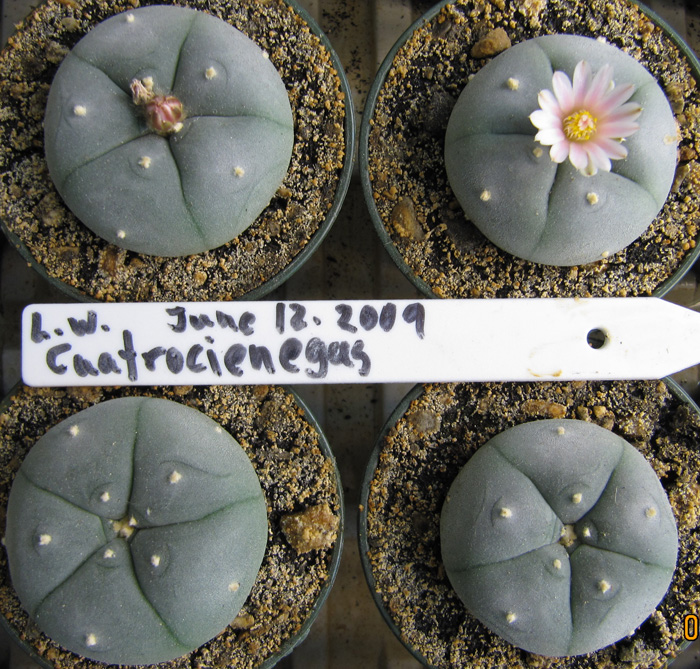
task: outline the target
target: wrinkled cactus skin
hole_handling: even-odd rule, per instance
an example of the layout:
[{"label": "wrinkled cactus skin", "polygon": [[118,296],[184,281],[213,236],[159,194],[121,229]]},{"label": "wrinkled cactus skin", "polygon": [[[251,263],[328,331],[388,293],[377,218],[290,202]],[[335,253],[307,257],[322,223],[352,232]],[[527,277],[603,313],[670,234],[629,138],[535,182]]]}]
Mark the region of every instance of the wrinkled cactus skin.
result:
[{"label": "wrinkled cactus skin", "polygon": [[[568,266],[598,261],[626,247],[644,232],[661,209],[672,185],[675,172],[678,134],[674,116],[665,95],[651,74],[630,56],[612,46],[583,36],[551,35],[531,39],[511,47],[483,67],[463,90],[451,115],[446,133],[445,156],[448,180],[466,215],[492,243],[509,253],[535,263]],[[564,71],[571,80],[576,63],[585,59],[595,73],[606,63],[612,64],[615,84],[632,83],[637,87],[630,101],[640,103],[643,109],[638,121],[641,129],[624,140],[629,153],[626,159],[612,161],[612,172],[599,172],[590,178],[582,175],[567,161],[559,165],[550,159],[549,148],[533,141],[537,131],[528,116],[539,107],[537,97],[540,90],[551,89],[554,70]],[[506,84],[511,77],[520,84],[514,91]],[[595,205],[589,201],[589,193],[597,197]],[[485,190],[491,198],[481,199]]]},{"label": "wrinkled cactus skin", "polygon": [[651,614],[669,587],[676,562],[678,536],[672,510],[657,475],[641,454],[623,439],[596,425],[575,420],[545,420],[522,424],[498,434],[474,454],[452,484],[441,514],[441,552],[449,580],[469,611],[496,634],[526,651],[548,656],[567,656],[592,652],[628,635]]},{"label": "wrinkled cactus skin", "polygon": [[[269,202],[284,178],[291,158],[294,137],[293,116],[285,87],[273,64],[248,37],[220,19],[193,9],[167,6],[152,6],[121,13],[99,24],[76,44],[59,68],[50,89],[45,116],[45,154],[51,177],[68,207],[90,229],[105,240],[132,251],[159,256],[180,256],[203,252],[226,243],[249,227]],[[148,127],[143,109],[132,101],[131,82],[152,77],[155,91],[173,95],[182,103],[185,115],[181,130],[164,137]]]},{"label": "wrinkled cactus skin", "polygon": [[49,430],[30,450],[14,481],[8,503],[6,541],[12,582],[22,604],[45,634],[72,652],[98,661],[117,664],[149,664],[169,660],[193,650],[217,635],[235,618],[252,587],[268,542],[266,506],[256,473],[241,446],[215,422],[197,410],[162,399],[137,397],[111,400],[77,413]]}]

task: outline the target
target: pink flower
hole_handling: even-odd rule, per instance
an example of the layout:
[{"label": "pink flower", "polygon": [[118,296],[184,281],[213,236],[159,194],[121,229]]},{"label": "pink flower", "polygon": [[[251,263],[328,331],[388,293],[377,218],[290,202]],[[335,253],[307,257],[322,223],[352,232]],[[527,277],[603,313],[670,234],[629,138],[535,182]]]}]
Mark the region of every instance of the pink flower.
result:
[{"label": "pink flower", "polygon": [[528,117],[538,130],[534,140],[551,147],[550,156],[555,163],[562,163],[568,157],[573,166],[589,177],[599,170],[610,171],[611,161],[625,158],[628,152],[621,140],[639,130],[639,124],[635,122],[642,110],[638,103],[628,101],[636,88],[631,84],[616,86],[612,79],[612,67],[606,64],[594,76],[587,62],[581,60],[575,68],[572,83],[564,72],[558,71],[554,73],[552,81],[553,92],[545,88],[538,95],[539,108]]}]

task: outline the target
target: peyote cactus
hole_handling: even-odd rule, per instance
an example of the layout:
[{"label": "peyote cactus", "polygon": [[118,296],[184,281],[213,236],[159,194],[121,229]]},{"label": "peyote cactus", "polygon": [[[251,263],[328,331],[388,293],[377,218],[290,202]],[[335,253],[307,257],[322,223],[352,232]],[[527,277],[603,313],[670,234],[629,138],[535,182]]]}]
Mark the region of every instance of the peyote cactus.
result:
[{"label": "peyote cactus", "polygon": [[80,412],[50,429],[31,449],[16,476],[8,501],[6,543],[12,582],[22,604],[45,634],[72,652],[99,661],[118,664],[151,664],[172,659],[195,649],[218,634],[235,618],[253,586],[267,543],[266,505],[256,473],[241,446],[213,420],[196,410],[170,401],[144,397],[113,399]]},{"label": "peyote cactus", "polygon": [[441,549],[448,578],[468,610],[493,631],[516,646],[540,655],[561,656],[590,653],[630,634],[651,613],[667,591],[675,567],[678,539],[673,512],[658,478],[643,456],[623,439],[598,426],[578,420],[543,420],[516,426],[497,435],[475,453],[452,484],[441,514]]},{"label": "peyote cactus", "polygon": [[250,226],[278,189],[288,169],[294,140],[293,116],[284,84],[266,54],[244,34],[216,17],[191,9],[168,6],[152,6],[121,13],[101,23],[80,40],[59,67],[49,93],[45,118],[45,153],[51,176],[66,204],[83,223],[103,239],[130,250],[152,255],[179,256],[203,252],[228,242]]},{"label": "peyote cactus", "polygon": [[665,202],[675,175],[678,131],[668,100],[652,75],[632,57],[612,46],[587,37],[568,35],[550,35],[531,39],[511,47],[482,68],[465,87],[450,117],[445,140],[446,170],[452,188],[466,215],[490,241],[509,253],[533,262],[554,265],[584,264],[603,259],[629,245],[647,229]]}]

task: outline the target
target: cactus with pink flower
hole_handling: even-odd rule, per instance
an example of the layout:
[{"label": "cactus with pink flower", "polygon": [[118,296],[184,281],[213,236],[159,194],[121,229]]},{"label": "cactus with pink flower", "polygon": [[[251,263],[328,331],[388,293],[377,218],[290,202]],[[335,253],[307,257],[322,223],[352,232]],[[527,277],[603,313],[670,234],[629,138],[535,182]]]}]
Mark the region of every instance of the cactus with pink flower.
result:
[{"label": "cactus with pink flower", "polygon": [[467,217],[494,244],[509,253],[532,262],[553,265],[581,265],[611,257],[643,234],[663,207],[673,182],[677,160],[678,128],[668,100],[656,80],[639,62],[614,46],[582,36],[548,35],[522,42],[500,54],[481,69],[465,87],[451,115],[446,135],[445,155],[448,180]]}]

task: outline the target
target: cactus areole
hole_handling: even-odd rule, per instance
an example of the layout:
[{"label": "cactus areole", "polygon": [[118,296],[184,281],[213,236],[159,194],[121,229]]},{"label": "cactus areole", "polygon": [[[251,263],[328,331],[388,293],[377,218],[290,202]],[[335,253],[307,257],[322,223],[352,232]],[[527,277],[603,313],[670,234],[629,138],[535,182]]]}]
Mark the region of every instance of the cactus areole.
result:
[{"label": "cactus areole", "polygon": [[118,14],[97,25],[78,42],[59,67],[50,90],[45,115],[45,154],[52,180],[67,205],[84,224],[103,239],[132,251],[158,256],[180,256],[204,252],[232,240],[251,225],[268,204],[285,177],[292,153],[295,132],[291,107],[283,81],[268,57],[252,40],[226,22],[200,11],[175,6],[151,6]]},{"label": "cactus areole", "polygon": [[170,660],[194,650],[224,630],[237,615],[257,576],[267,542],[266,505],[256,473],[241,446],[213,420],[194,409],[167,400],[137,397],[106,401],[78,413],[50,429],[31,449],[14,480],[8,503],[6,541],[12,583],[24,607],[47,636],[78,655],[110,664],[150,664]]},{"label": "cactus areole", "polygon": [[663,206],[674,181],[677,156],[678,130],[669,102],[653,76],[635,59],[613,46],[587,37],[571,35],[548,35],[524,41],[506,50],[482,68],[465,87],[451,114],[445,138],[445,160],[449,183],[466,215],[492,243],[507,252],[535,263],[568,266],[591,263],[607,258],[635,241],[650,225]]},{"label": "cactus areole", "polygon": [[660,481],[640,452],[623,439],[596,425],[575,420],[545,420],[522,424],[502,432],[477,451],[460,472],[449,490],[441,515],[441,552],[449,580],[469,611],[495,633],[524,650],[546,656],[580,655],[598,650],[632,633],[653,611],[669,587],[676,564],[678,537],[674,516]]}]

